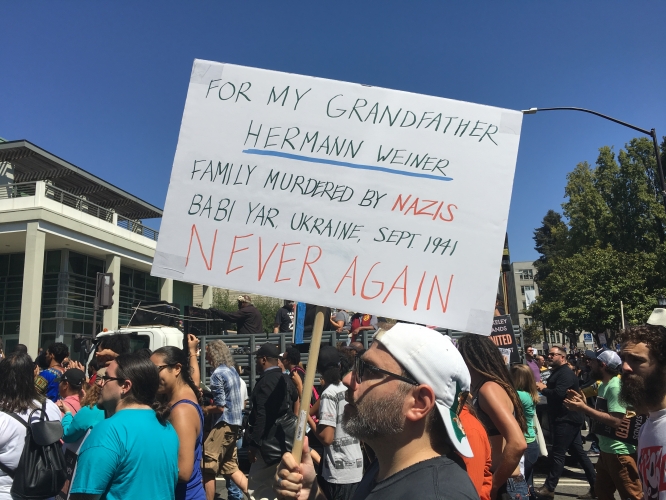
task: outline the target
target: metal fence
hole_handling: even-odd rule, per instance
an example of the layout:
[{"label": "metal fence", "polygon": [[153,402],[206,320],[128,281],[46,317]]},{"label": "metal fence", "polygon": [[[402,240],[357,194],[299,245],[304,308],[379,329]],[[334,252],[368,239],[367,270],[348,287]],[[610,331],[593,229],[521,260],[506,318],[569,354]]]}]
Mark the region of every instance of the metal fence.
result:
[{"label": "metal fence", "polygon": [[[202,382],[208,385],[212,369],[205,359],[206,344],[215,340],[222,340],[230,349],[236,364],[242,366],[245,370],[242,376],[248,387],[248,391],[250,394],[259,376],[256,370],[254,357],[251,353],[256,351],[262,344],[269,342],[279,347],[280,352],[285,352],[286,348],[293,343],[291,332],[281,334],[251,335],[214,335],[200,336],[201,357],[199,361]],[[347,333],[323,332],[321,345],[331,345],[335,346],[339,343],[346,343],[348,338]],[[308,363],[310,339],[303,341],[307,346],[301,354],[301,361],[304,365]],[[364,345],[370,340],[373,333],[364,332]]]},{"label": "metal fence", "polygon": [[152,240],[156,241],[158,240],[159,232],[140,223],[131,219],[125,217],[121,215],[117,215],[117,225],[134,233],[139,234]]},{"label": "metal fence", "polygon": [[0,199],[8,199],[32,196],[35,196],[36,188],[36,182],[27,182],[23,183],[17,183],[4,185],[0,186]]},{"label": "metal fence", "polygon": [[[45,184],[45,197],[107,222],[113,223],[114,211],[107,209],[88,200],[81,196],[78,196],[51,185]],[[37,182],[30,182],[16,183],[4,185],[0,185],[0,200],[25,197],[35,196]],[[136,221],[118,214],[117,217],[117,226],[156,241],[158,240],[159,232]]]},{"label": "metal fence", "polygon": [[108,222],[113,222],[113,212],[96,204],[89,201],[82,197],[74,195],[54,186],[46,184],[45,189],[45,197],[49,199],[53,200],[87,214]]}]

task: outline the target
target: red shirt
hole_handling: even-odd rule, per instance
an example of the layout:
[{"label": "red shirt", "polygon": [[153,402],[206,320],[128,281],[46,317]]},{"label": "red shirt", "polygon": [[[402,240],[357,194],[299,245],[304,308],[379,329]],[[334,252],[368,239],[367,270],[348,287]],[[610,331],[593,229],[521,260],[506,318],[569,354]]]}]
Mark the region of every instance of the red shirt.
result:
[{"label": "red shirt", "polygon": [[470,413],[467,407],[463,407],[460,417],[463,427],[473,453],[475,457],[471,458],[462,456],[467,468],[467,472],[481,500],[490,500],[490,496],[492,488],[492,474],[490,469],[492,464],[491,447],[485,428],[477,418]]}]

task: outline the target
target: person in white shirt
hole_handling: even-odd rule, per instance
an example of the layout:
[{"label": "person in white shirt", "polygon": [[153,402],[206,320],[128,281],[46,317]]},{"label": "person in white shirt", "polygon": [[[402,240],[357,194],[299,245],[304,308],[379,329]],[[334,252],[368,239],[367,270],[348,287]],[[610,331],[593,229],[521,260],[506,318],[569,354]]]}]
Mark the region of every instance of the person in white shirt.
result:
[{"label": "person in white shirt", "polygon": [[[0,500],[12,500],[10,492],[13,481],[12,477],[2,469],[14,471],[17,467],[24,447],[26,428],[9,414],[14,413],[27,422],[32,413],[31,422],[40,419],[42,406],[44,402],[44,396],[39,395],[34,384],[34,363],[27,353],[15,352],[0,361],[0,465]],[[61,412],[53,402],[46,399],[46,415],[49,420],[61,421]]]},{"label": "person in white shirt", "polygon": [[640,429],[637,454],[638,470],[641,478],[644,498],[652,500],[666,500],[666,328],[660,325],[649,324],[626,329],[620,334],[622,367],[622,384],[620,392],[620,400],[639,414],[649,413],[649,418]]}]

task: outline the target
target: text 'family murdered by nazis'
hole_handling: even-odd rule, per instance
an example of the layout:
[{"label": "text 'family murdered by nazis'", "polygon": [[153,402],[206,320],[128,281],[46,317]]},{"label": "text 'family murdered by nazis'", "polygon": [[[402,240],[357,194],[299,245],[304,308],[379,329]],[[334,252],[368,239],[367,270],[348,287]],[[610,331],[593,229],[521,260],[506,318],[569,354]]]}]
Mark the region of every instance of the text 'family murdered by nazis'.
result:
[{"label": "text 'family murdered by nazis'", "polygon": [[290,299],[489,335],[492,323],[496,292],[522,121],[521,112],[470,103],[350,83],[198,60],[194,62],[152,271],[152,275]]}]

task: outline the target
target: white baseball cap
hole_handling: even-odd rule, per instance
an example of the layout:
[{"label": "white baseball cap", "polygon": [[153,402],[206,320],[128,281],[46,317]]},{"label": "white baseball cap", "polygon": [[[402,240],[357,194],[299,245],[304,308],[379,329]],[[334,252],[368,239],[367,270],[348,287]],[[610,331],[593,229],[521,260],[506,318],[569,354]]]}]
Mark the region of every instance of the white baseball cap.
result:
[{"label": "white baseball cap", "polygon": [[652,325],[657,325],[666,327],[666,309],[660,308],[655,308],[646,323]]},{"label": "white baseball cap", "polygon": [[436,398],[436,404],[445,426],[450,440],[457,451],[466,457],[474,457],[459,416],[466,394],[470,389],[470,373],[460,354],[449,337],[434,330],[419,325],[399,323],[387,331],[378,330],[374,338],[386,348],[389,352],[417,382],[430,386],[434,391]]},{"label": "white baseball cap", "polygon": [[597,355],[597,360],[602,362],[612,369],[617,369],[622,366],[622,362],[619,356],[614,350],[606,349]]}]

